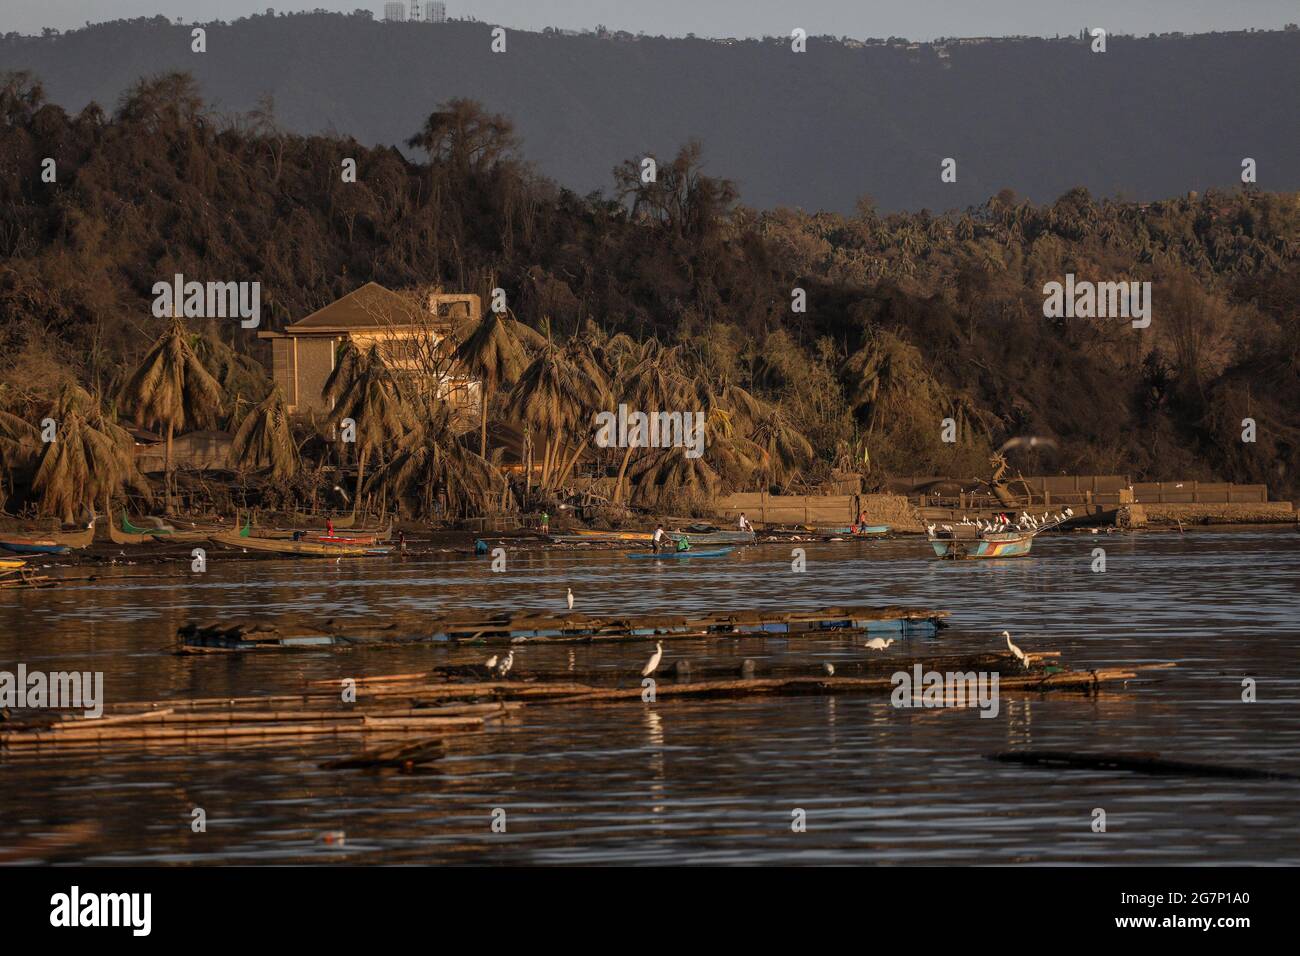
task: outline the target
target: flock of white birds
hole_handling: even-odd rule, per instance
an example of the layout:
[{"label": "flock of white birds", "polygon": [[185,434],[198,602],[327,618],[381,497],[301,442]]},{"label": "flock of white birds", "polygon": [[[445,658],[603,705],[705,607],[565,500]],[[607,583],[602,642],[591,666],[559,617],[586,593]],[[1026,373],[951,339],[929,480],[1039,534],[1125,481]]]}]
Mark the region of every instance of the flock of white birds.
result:
[{"label": "flock of white birds", "polygon": [[[1014,523],[1005,515],[1000,515],[993,520],[965,517],[957,526],[975,527],[980,534],[1005,533],[1011,531],[1036,532],[1062,524],[1075,514],[1068,506],[1063,511],[1055,513],[1045,512],[1040,516],[1031,515],[1023,511]],[[950,533],[954,532],[954,527],[948,524],[938,525],[931,523],[925,523],[927,534],[932,538],[938,530]]]}]

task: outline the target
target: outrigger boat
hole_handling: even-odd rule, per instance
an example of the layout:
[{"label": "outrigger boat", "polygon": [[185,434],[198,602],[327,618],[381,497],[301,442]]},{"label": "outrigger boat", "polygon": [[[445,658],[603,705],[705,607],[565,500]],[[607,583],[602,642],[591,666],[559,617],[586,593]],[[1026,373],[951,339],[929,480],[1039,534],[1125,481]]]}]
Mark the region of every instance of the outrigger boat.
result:
[{"label": "outrigger boat", "polygon": [[292,556],[337,557],[381,556],[390,553],[391,548],[368,545],[348,545],[324,543],[316,541],[300,541],[246,536],[241,533],[220,533],[209,535],[209,540],[233,548],[268,553],[274,553]]},{"label": "outrigger boat", "polygon": [[722,557],[731,553],[735,549],[732,547],[726,547],[718,549],[695,551],[690,550],[680,551],[645,552],[629,552],[626,557],[633,559],[650,559],[655,560]]},{"label": "outrigger boat", "polygon": [[62,555],[73,549],[83,549],[90,545],[94,536],[95,519],[93,515],[84,530],[76,532],[57,532],[40,535],[11,535],[7,533],[0,533],[0,548],[14,553],[27,554],[47,554]]},{"label": "outrigger boat", "polygon": [[978,525],[962,524],[937,528],[933,525],[927,525],[927,537],[937,556],[942,559],[1005,558],[1030,554],[1034,538],[1037,534],[1059,527],[1072,517],[1073,512],[1068,508],[1051,520],[1031,527],[1003,525],[1007,530],[996,531],[984,530]]},{"label": "outrigger boat", "polygon": [[[711,525],[697,525],[664,532],[674,539],[684,536],[691,545],[748,545],[757,542],[754,531],[726,531]],[[577,531],[572,533],[550,535],[551,540],[562,543],[607,542],[645,543],[653,541],[654,532],[604,531]]]},{"label": "outrigger boat", "polygon": [[1035,532],[997,532],[979,535],[973,531],[970,535],[959,535],[955,532],[937,531],[928,539],[938,558],[953,559],[982,558],[1002,558],[1024,555],[1030,552]]},{"label": "outrigger boat", "polygon": [[0,538],[0,547],[13,553],[26,554],[48,554],[59,555],[67,553],[71,548],[50,538],[12,537]]},{"label": "outrigger boat", "polygon": [[[391,516],[387,527],[366,532],[339,534],[337,523],[335,527],[336,533],[331,535],[322,529],[252,529],[249,519],[245,516],[243,526],[239,532],[241,536],[269,540],[283,540],[308,541],[331,545],[375,545],[391,538],[395,525],[394,520]],[[239,526],[239,515],[236,515],[236,525]]]},{"label": "outrigger boat", "polygon": [[210,530],[179,531],[173,528],[158,528],[152,529],[136,527],[128,519],[124,510],[121,521],[121,530],[111,521],[107,522],[110,539],[116,545],[137,545],[152,542],[179,544],[206,540],[214,532]]}]

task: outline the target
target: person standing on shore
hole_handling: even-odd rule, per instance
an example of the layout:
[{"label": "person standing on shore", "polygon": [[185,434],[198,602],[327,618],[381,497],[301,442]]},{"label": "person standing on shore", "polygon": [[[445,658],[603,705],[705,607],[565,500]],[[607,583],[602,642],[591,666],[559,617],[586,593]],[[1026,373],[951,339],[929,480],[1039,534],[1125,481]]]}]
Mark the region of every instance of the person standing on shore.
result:
[{"label": "person standing on shore", "polygon": [[738,521],[739,530],[743,532],[751,532],[753,529],[744,512],[742,512],[739,517],[739,523]]},{"label": "person standing on shore", "polygon": [[658,524],[654,533],[652,541],[652,550],[657,553],[660,549],[661,545],[665,538],[665,533],[662,524]]},{"label": "person standing on shore", "polygon": [[332,521],[332,517],[327,517],[326,534],[327,537],[335,537],[335,529]]}]

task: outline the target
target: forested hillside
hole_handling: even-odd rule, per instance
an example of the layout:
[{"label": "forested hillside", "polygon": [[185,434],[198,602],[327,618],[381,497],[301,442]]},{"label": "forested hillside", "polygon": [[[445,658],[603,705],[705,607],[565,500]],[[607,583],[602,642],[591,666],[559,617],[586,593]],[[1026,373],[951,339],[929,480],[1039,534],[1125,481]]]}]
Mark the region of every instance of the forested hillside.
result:
[{"label": "forested hillside", "polygon": [[[1122,472],[1137,478],[1198,477],[1267,482],[1274,494],[1295,495],[1300,463],[1299,203],[1296,195],[1237,190],[1139,205],[1096,200],[1081,188],[1038,206],[1005,191],[957,215],[881,214],[865,201],[852,216],[749,209],[727,179],[705,174],[701,146],[688,144],[660,165],[657,184],[640,183],[636,156],[609,177],[609,198],[579,196],[536,174],[514,142],[509,119],[458,100],[406,132],[419,163],[390,147],[368,147],[342,135],[305,137],[282,132],[273,113],[221,117],[208,110],[189,76],[170,75],[137,83],[117,107],[69,113],[47,102],[31,76],[0,80],[0,407],[20,421],[40,421],[61,384],[76,380],[111,411],[131,370],[165,327],[150,313],[151,285],[178,272],[195,279],[262,282],[263,327],[279,327],[372,279],[392,289],[424,284],[479,291],[504,287],[515,316],[565,350],[606,361],[618,342],[655,338],[672,354],[673,370],[735,422],[759,399],[746,435],[780,463],[761,467],[705,456],[722,487],[816,482],[834,466],[863,468],[877,484],[892,474],[984,472],[989,449],[1011,434],[1050,434],[1062,447],[1015,463],[1027,471]],[[1042,286],[1071,272],[1087,278],[1150,280],[1155,293],[1151,327],[1135,331],[1127,322],[1044,318]],[[270,382],[255,362],[263,345],[234,321],[195,322],[202,354],[229,397],[223,424],[266,396]],[[939,441],[942,418],[958,418],[963,440],[954,446]],[[1247,415],[1259,421],[1259,442],[1242,444],[1240,422]],[[41,181],[46,156],[57,162],[57,182]],[[342,181],[346,157],[357,162],[357,182]],[[791,309],[796,288],[806,291],[806,312]]]}]

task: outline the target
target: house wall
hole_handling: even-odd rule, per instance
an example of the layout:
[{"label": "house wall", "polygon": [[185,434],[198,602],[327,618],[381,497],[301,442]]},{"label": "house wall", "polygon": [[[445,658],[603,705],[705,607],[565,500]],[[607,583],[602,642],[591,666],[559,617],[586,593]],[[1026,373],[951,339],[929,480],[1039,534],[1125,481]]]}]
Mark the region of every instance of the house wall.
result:
[{"label": "house wall", "polygon": [[336,349],[339,339],[332,337],[317,337],[295,336],[290,339],[296,351],[296,376],[297,398],[295,410],[301,412],[313,411],[328,412],[331,406],[321,395],[325,384],[335,366]]},{"label": "house wall", "polygon": [[296,356],[294,346],[295,340],[290,338],[277,338],[272,340],[272,372],[274,381],[281,389],[286,404],[290,411],[297,405],[298,397]]}]

